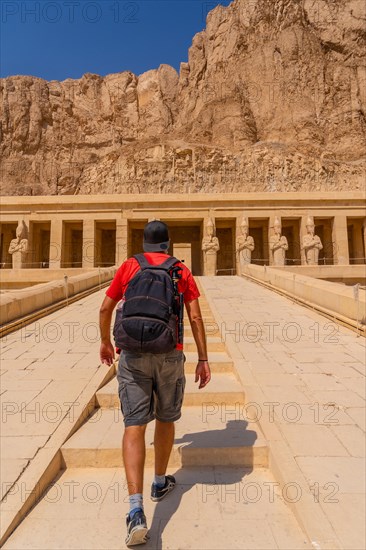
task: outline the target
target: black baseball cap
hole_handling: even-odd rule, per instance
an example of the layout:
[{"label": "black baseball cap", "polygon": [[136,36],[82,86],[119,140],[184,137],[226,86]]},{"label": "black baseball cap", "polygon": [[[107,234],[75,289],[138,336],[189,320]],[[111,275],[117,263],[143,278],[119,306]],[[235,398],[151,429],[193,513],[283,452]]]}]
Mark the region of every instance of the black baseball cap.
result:
[{"label": "black baseball cap", "polygon": [[170,245],[169,232],[168,226],[163,222],[155,220],[146,224],[144,228],[143,243],[143,248],[144,252],[162,252],[168,250]]}]

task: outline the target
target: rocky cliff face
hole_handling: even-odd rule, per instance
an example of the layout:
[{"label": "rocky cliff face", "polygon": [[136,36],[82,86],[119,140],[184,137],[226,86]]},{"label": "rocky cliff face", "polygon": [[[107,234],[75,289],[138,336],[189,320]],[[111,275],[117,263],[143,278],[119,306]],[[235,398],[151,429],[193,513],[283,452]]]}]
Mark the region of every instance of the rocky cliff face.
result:
[{"label": "rocky cliff face", "polygon": [[236,0],[227,8],[219,6],[208,14],[206,29],[194,36],[187,63],[182,63],[179,76],[172,67],[165,65],[137,76],[129,72],[100,76],[86,73],[80,80],[46,81],[38,78],[17,76],[1,79],[1,117],[0,132],[2,195],[65,194],[267,191],[313,191],[363,189],[365,181],[366,109],[366,13],[364,0]]}]

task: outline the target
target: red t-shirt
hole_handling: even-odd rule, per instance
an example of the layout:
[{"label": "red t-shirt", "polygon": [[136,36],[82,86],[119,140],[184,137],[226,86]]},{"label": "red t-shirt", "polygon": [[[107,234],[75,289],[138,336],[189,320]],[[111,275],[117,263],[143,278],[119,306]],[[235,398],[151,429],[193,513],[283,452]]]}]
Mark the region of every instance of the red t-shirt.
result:
[{"label": "red t-shirt", "polygon": [[[132,257],[126,260],[118,269],[111,284],[107,290],[106,295],[117,302],[123,298],[129,282],[140,269],[139,265],[136,259]],[[184,294],[184,303],[187,303],[200,297],[200,293],[192,274],[188,268],[183,263],[178,262],[178,266],[182,268],[182,271],[180,271],[181,277],[178,282],[178,291]],[[148,262],[154,265],[159,265],[166,261],[169,256],[166,253],[155,252],[151,253],[143,253]],[[183,348],[182,344],[177,343],[176,348],[182,350]]]}]

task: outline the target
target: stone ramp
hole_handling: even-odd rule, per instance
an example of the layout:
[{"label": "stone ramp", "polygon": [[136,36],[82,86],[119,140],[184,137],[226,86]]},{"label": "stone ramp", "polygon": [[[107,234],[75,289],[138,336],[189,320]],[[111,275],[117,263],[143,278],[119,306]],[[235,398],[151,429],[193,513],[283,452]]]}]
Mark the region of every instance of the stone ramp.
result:
[{"label": "stone ramp", "polygon": [[[207,467],[201,468],[187,468],[172,470],[177,480],[177,487],[167,498],[159,503],[153,503],[149,498],[153,469],[145,469],[144,501],[150,536],[148,543],[142,547],[148,550],[171,549],[187,549],[218,550],[236,549],[301,550],[311,548],[288,508],[272,475],[265,469],[248,470],[242,467],[224,468]],[[68,468],[55,480],[55,484],[5,544],[3,550],[95,549],[116,550],[125,548],[125,511],[129,508],[124,473],[122,468]]]},{"label": "stone ramp", "polygon": [[236,371],[245,388],[247,402],[255,403],[260,426],[269,444],[269,463],[271,471],[284,488],[296,484],[299,496],[291,502],[291,508],[316,548],[333,550],[339,548],[350,550],[364,549],[366,545],[365,520],[365,403],[366,391],[365,378],[366,352],[365,339],[314,311],[242,277],[205,277],[200,280],[206,296],[231,356],[234,360]]},{"label": "stone ramp", "polygon": [[[218,342],[218,324],[204,295],[201,300],[205,324],[215,327],[215,334],[208,336],[209,356],[213,374],[212,382],[205,388],[199,391],[193,380],[197,357],[195,351],[185,351],[187,385],[181,420],[177,422],[175,442],[168,470],[177,475],[178,487],[164,502],[154,505],[148,500],[154,456],[153,439],[153,422],[148,426],[146,437],[146,511],[152,536],[146,548],[241,548],[305,548],[309,545],[269,470],[269,447],[258,424],[238,416],[238,410],[244,406],[246,397],[233,360],[222,338]],[[5,544],[4,548],[46,548],[51,549],[76,548],[84,549],[123,548],[125,535],[124,514],[128,507],[128,497],[123,485],[124,480],[121,446],[123,427],[117,392],[117,383],[115,376],[95,393],[95,409],[87,420],[60,448],[65,471],[61,471],[55,486],[37,505]],[[66,497],[65,493],[71,486],[81,491],[77,499]],[[61,490],[60,498],[52,496],[52,491]],[[274,503],[274,490],[278,494]]]},{"label": "stone ramp", "polygon": [[0,528],[0,546],[22,520],[44,489],[52,480],[61,467],[59,449],[75,428],[78,421],[82,421],[89,407],[93,409],[95,392],[112,374],[112,368],[99,364],[99,339],[95,337],[95,326],[99,308],[105,293],[103,289],[31,323],[2,337],[0,341],[1,362],[0,379],[1,406],[2,410],[0,432],[0,477],[1,481]]}]

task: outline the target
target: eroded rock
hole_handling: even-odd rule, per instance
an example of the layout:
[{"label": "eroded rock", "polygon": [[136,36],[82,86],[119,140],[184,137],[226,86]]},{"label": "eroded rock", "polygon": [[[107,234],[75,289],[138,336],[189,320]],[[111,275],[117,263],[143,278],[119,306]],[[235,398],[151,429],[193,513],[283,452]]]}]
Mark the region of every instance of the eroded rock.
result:
[{"label": "eroded rock", "polygon": [[218,6],[208,14],[206,29],[194,37],[188,55],[188,62],[182,62],[179,75],[171,66],[162,65],[139,76],[126,72],[105,76],[85,74],[80,80],[47,81],[34,77],[16,75],[0,81],[1,107],[0,142],[1,157],[2,195],[196,192],[326,190],[364,189],[366,130],[365,2],[358,0],[235,0],[227,8]]}]

